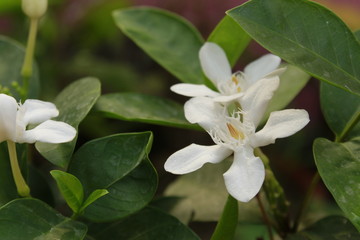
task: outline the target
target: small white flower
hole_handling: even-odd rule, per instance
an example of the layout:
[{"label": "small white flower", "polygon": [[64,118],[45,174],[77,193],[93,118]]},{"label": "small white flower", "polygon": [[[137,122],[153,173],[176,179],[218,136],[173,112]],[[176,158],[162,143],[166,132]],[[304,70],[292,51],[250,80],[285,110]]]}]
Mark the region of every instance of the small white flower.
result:
[{"label": "small white flower", "polygon": [[[71,126],[63,122],[50,120],[50,118],[58,116],[59,113],[55,105],[51,103],[33,99],[29,99],[24,102],[24,104],[18,104],[14,98],[4,94],[0,94],[0,142],[7,140],[20,143],[32,143],[37,142],[58,143],[69,142],[76,136],[76,130]],[[30,125],[39,124],[37,126],[27,131],[27,126]]]},{"label": "small white flower", "polygon": [[245,67],[243,72],[236,72],[232,74],[230,65],[223,49],[214,43],[206,42],[201,48],[199,53],[200,63],[205,74],[213,83],[217,88],[219,92],[214,91],[204,85],[190,84],[182,83],[173,85],[170,90],[182,95],[192,97],[205,96],[213,98],[216,101],[225,103],[236,99],[244,95],[249,88],[258,81],[264,78],[270,78],[281,74],[285,68],[277,69],[281,61],[281,59],[275,55],[269,54],[263,56]]},{"label": "small white flower", "polygon": [[227,108],[220,103],[214,101],[208,97],[196,97],[191,99],[185,103],[185,115],[188,121],[192,123],[197,123],[209,133],[216,145],[210,146],[204,146],[192,144],[176,152],[169,157],[165,164],[165,170],[175,174],[184,174],[192,172],[200,168],[206,163],[218,163],[234,153],[234,159],[232,164],[228,171],[224,173],[225,184],[228,191],[233,197],[242,202],[246,202],[252,199],[259,191],[264,180],[265,174],[263,163],[260,158],[254,156],[254,148],[265,146],[269,144],[274,143],[276,138],[283,138],[292,135],[304,127],[309,121],[308,113],[304,110],[289,109],[280,111],[272,112],[265,126],[261,130],[256,132],[256,128],[262,116],[267,105],[278,85],[278,78],[274,77],[266,80],[262,80],[265,85],[259,86],[254,85],[249,88],[249,92],[241,103],[242,110],[237,110],[231,115],[227,115]]}]

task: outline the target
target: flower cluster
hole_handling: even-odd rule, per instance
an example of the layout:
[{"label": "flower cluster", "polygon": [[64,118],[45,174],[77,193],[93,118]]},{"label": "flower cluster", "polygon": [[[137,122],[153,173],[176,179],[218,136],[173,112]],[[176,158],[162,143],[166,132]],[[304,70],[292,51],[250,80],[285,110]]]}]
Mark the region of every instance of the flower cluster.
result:
[{"label": "flower cluster", "polygon": [[201,65],[205,74],[217,88],[219,92],[214,91],[204,85],[188,84],[177,84],[171,87],[171,90],[179,94],[192,97],[184,106],[185,116],[189,122],[198,124],[209,133],[215,144],[211,146],[192,144],[172,154],[165,163],[165,170],[175,174],[184,174],[192,172],[200,168],[206,163],[219,163],[233,154],[233,162],[231,166],[224,174],[225,185],[230,195],[240,201],[245,202],[249,201],[259,192],[265,177],[265,172],[262,160],[254,155],[255,148],[274,143],[276,138],[282,138],[292,135],[304,127],[309,121],[308,113],[304,110],[290,109],[272,112],[265,126],[261,130],[256,131],[268,105],[279,85],[279,75],[285,70],[279,67],[281,59],[274,55],[268,54],[246,66],[243,72],[231,73],[231,68],[224,52],[219,46],[213,43],[207,42],[202,47],[199,53]]}]

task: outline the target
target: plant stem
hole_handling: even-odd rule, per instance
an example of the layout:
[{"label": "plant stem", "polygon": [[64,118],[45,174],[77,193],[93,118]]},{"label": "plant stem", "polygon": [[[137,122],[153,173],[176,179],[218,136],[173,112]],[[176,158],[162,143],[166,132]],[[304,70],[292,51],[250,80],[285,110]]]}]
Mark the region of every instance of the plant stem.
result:
[{"label": "plant stem", "polygon": [[235,199],[230,195],[229,195],[226,203],[221,217],[219,221],[211,238],[211,240],[233,240],[238,221],[238,203],[236,199]]},{"label": "plant stem", "polygon": [[320,179],[320,176],[318,172],[316,172],[312,179],[312,180],[307,191],[304,199],[302,203],[301,204],[299,211],[294,221],[294,223],[292,229],[293,232],[296,232],[298,228],[305,211],[310,201],[314,191]]},{"label": "plant stem", "polygon": [[9,154],[11,167],[14,180],[15,184],[16,185],[18,194],[22,197],[30,197],[30,190],[23,177],[20,169],[17,157],[16,146],[14,142],[9,140],[8,139],[7,143]]},{"label": "plant stem", "polygon": [[263,205],[260,197],[258,193],[256,196],[256,197],[261,213],[264,221],[267,227],[270,240],[273,240],[273,236],[271,223],[266,213],[265,209]]},{"label": "plant stem", "polygon": [[39,18],[31,18],[30,21],[30,26],[25,56],[24,61],[21,72],[23,79],[22,98],[26,99],[28,92],[29,84],[29,80],[32,75],[32,70],[35,47],[36,43],[36,39],[38,23]]}]

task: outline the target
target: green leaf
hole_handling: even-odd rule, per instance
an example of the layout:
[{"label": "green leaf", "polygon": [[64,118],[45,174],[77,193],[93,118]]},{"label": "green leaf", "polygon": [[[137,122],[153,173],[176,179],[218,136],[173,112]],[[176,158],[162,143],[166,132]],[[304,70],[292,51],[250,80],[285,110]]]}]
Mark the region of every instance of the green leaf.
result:
[{"label": "green leaf", "polygon": [[[87,77],[79,80],[71,84],[62,91],[56,98],[54,102],[60,113],[56,120],[65,122],[77,129],[80,123],[87,115],[100,95],[100,83],[98,79],[90,77]],[[35,144],[37,150],[49,161],[58,166],[66,168],[70,160],[76,144],[76,138],[72,141],[67,143],[57,144],[42,143],[38,142]]]},{"label": "green leaf", "polygon": [[162,66],[179,79],[184,82],[202,84],[204,80],[198,56],[199,49],[203,43],[203,39],[197,30],[187,21],[181,17],[170,12],[154,8],[146,7],[139,7],[113,11],[113,15],[115,22],[120,29],[141,48],[156,61]]},{"label": "green leaf", "polygon": [[263,240],[270,240],[268,231],[267,226],[261,223],[260,224],[248,223],[239,223],[237,229],[236,228],[235,238],[233,239],[250,240],[260,239]]},{"label": "green leaf", "polygon": [[354,35],[342,21],[329,10],[314,2],[305,0],[252,0],[239,7],[228,11],[228,15],[234,19],[250,36],[270,51],[279,56],[288,62],[301,68],[315,77],[359,95],[360,93],[360,68],[357,66],[360,61],[360,45]]},{"label": "green leaf", "polygon": [[94,202],[101,197],[109,193],[106,189],[98,189],[94,191],[93,191],[90,195],[85,201],[82,206],[79,212],[81,212],[92,203]]},{"label": "green leaf", "polygon": [[163,211],[169,213],[171,209],[173,209],[182,199],[182,197],[171,196],[167,197],[166,196],[162,196],[153,200],[149,205],[150,206],[154,207]]},{"label": "green leaf", "polygon": [[360,232],[360,204],[359,206],[360,198],[359,190],[360,182],[360,177],[359,173],[360,169],[360,139],[359,137],[348,142],[342,143],[337,143],[321,138],[315,140],[313,148],[315,160],[320,176],[340,207]]},{"label": "green leaf", "polygon": [[332,217],[327,217],[319,221],[313,225],[295,234],[290,235],[285,239],[288,240],[344,240],[356,240],[360,238],[360,234],[357,231],[347,219],[343,217],[337,216],[330,216]]},{"label": "green leaf", "polygon": [[358,31],[354,32],[355,37],[359,40],[357,41],[360,41],[360,30],[356,30]]},{"label": "green leaf", "polygon": [[280,75],[280,83],[279,87],[276,91],[268,106],[265,115],[264,113],[263,124],[267,120],[271,112],[283,109],[293,100],[304,87],[310,78],[310,75],[309,75],[300,69],[292,65],[286,65],[286,71]]},{"label": "green leaf", "polygon": [[83,203],[84,195],[83,187],[81,183],[74,175],[58,170],[51,170],[50,173],[56,181],[61,193],[68,205],[73,211],[75,213],[76,213],[80,212],[80,208],[81,208]]},{"label": "green leaf", "polygon": [[130,121],[136,121],[161,125],[188,128],[198,128],[194,124],[190,124],[185,118],[184,113],[183,106],[173,101],[163,98],[135,93],[117,93],[115,94],[109,94],[101,96],[95,106],[97,110],[103,112],[107,116],[113,118]]},{"label": "green leaf", "polygon": [[47,205],[39,200],[28,198],[17,199],[8,203],[0,209],[0,239],[13,240],[46,240],[50,239],[73,240],[80,240],[84,238],[88,227],[82,223],[64,217]]},{"label": "green leaf", "polygon": [[231,65],[234,66],[240,56],[248,45],[251,39],[247,33],[231,18],[229,16],[225,16],[219,23],[210,35],[207,40],[209,42],[213,42],[217,44],[224,50]]},{"label": "green leaf", "polygon": [[69,167],[69,172],[77,176],[84,186],[85,196],[97,189],[106,189],[110,192],[96,201],[85,209],[84,216],[93,221],[109,221],[118,219],[133,213],[141,209],[152,199],[157,187],[157,175],[147,156],[150,150],[153,135],[149,132],[141,133],[119,134],[98,139],[89,142],[83,145],[74,155]]},{"label": "green leaf", "polygon": [[155,208],[148,207],[133,215],[108,227],[99,227],[99,231],[93,234],[94,238],[99,239],[125,239],[148,240],[157,239],[188,240],[199,240],[201,239],[187,227],[180,222],[175,218]]},{"label": "green leaf", "polygon": [[325,119],[328,124],[330,128],[336,135],[337,139],[341,140],[346,137],[351,138],[351,137],[360,136],[360,125],[359,121],[360,111],[360,97],[349,93],[343,90],[322,82],[320,95],[322,112],[323,112]]},{"label": "green leaf", "polygon": [[[14,83],[18,84],[21,88],[22,82],[21,70],[25,53],[25,49],[23,46],[11,39],[0,35],[0,92],[3,92],[4,87],[9,89],[11,95],[17,99],[21,98],[20,97],[20,93],[13,86]],[[36,98],[39,94],[39,81],[38,70],[36,65],[34,62],[33,67],[33,74],[29,81],[29,98]]]}]

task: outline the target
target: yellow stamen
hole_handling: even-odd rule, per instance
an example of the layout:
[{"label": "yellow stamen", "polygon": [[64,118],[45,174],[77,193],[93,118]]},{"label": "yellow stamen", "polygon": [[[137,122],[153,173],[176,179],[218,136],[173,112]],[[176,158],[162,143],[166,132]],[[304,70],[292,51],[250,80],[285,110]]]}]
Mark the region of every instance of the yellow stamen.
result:
[{"label": "yellow stamen", "polygon": [[238,83],[239,85],[239,83],[235,75],[233,75],[231,80],[237,85]]},{"label": "yellow stamen", "polygon": [[238,86],[239,82],[236,76],[234,75],[232,75],[232,80],[231,78],[232,82],[237,86],[236,90],[238,90],[236,91],[240,93],[241,92],[241,88],[242,87]]},{"label": "yellow stamen", "polygon": [[236,140],[244,139],[244,137],[245,137],[243,133],[234,127],[232,124],[228,123],[226,124],[230,133],[233,138],[238,139]]}]

